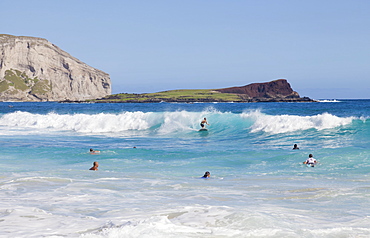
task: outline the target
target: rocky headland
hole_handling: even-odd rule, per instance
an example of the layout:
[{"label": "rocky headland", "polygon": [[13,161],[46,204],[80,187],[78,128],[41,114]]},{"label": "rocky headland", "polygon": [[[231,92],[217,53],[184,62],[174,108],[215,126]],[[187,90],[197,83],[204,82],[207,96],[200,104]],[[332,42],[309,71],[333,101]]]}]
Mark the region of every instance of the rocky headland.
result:
[{"label": "rocky headland", "polygon": [[100,98],[111,94],[111,81],[109,75],[82,62],[43,38],[16,36],[0,34],[0,101],[55,101],[74,100],[79,101],[83,100]]}]

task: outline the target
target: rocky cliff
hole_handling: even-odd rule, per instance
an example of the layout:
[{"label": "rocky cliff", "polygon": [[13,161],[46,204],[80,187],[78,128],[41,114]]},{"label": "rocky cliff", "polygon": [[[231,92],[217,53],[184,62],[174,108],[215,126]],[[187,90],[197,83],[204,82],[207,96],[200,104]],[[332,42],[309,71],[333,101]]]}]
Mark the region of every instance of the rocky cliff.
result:
[{"label": "rocky cliff", "polygon": [[0,35],[0,101],[52,101],[75,100],[82,100],[98,98],[111,94],[111,82],[108,74],[85,64],[59,48],[45,39],[32,37],[4,35]]},{"label": "rocky cliff", "polygon": [[287,80],[283,79],[278,79],[280,80],[275,80],[270,82],[262,83],[255,83],[240,87],[233,87],[214,90],[223,93],[230,93],[237,94],[242,97],[246,99],[267,99],[271,98],[276,99],[289,99],[287,98],[295,99],[299,99],[300,97],[298,93],[293,90]]}]

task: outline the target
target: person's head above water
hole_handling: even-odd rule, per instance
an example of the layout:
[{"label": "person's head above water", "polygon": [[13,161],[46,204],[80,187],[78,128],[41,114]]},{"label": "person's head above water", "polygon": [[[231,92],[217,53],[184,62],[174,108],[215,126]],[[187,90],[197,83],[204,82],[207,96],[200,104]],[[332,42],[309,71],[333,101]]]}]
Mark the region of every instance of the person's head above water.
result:
[{"label": "person's head above water", "polygon": [[203,178],[207,178],[210,177],[210,172],[208,171],[204,173],[206,174],[203,175]]},{"label": "person's head above water", "polygon": [[293,150],[294,149],[299,149],[297,145],[298,144],[294,144]]},{"label": "person's head above water", "polygon": [[98,166],[99,166],[98,162],[94,161],[96,162],[93,162],[93,167],[92,167],[88,170],[98,170]]},{"label": "person's head above water", "polygon": [[314,156],[311,154],[309,154],[309,158],[312,158]]},{"label": "person's head above water", "polygon": [[91,148],[90,147],[89,153],[94,155],[95,154],[99,154],[100,152],[101,151],[95,150],[94,150]]}]

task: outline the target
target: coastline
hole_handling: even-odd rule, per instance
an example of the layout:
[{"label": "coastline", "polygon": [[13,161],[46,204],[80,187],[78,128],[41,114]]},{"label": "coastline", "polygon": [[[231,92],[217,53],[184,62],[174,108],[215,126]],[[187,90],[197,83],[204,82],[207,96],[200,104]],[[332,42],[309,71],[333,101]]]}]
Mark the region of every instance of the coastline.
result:
[{"label": "coastline", "polygon": [[68,100],[60,101],[58,102],[65,103],[160,103],[164,102],[175,103],[212,103],[216,102],[223,103],[247,103],[270,102],[319,102],[315,100],[308,97],[257,97],[251,98],[244,95],[228,93],[218,93],[210,92],[194,93],[193,91],[189,91],[184,90],[179,94],[175,95],[171,92],[166,92],[143,94],[129,94],[125,93],[121,94],[110,95],[103,98],[97,99],[78,101]]},{"label": "coastline", "polygon": [[78,101],[73,101],[67,100],[63,101],[59,101],[59,103],[164,103],[162,102],[170,103],[201,103],[251,103],[272,102],[286,102],[290,103],[301,102],[319,102],[318,100],[314,100],[309,98],[307,99],[290,100],[288,99],[256,99],[244,100],[236,101],[214,100],[160,100],[156,99],[142,100],[128,100],[124,101],[110,100],[102,100],[96,99],[98,100]]}]

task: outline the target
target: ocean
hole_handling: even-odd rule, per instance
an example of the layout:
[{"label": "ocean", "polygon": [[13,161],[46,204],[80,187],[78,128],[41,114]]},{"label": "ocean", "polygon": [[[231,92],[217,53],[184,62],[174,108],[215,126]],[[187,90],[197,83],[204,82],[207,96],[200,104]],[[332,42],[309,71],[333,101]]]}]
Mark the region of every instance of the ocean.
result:
[{"label": "ocean", "polygon": [[[0,237],[73,237],[96,238],[137,237],[285,237],[370,237],[370,100],[323,100],[313,103],[199,103],[113,104],[0,102]],[[319,163],[314,167],[308,167],[303,164],[311,153]],[[209,122],[208,131],[200,133],[200,122],[205,116]],[[99,170],[93,171],[89,169],[95,161],[99,163]],[[208,179],[201,178],[207,170],[212,174]],[[96,154],[89,154],[89,148],[101,151]],[[294,144],[298,144],[299,150],[292,150]]]}]

